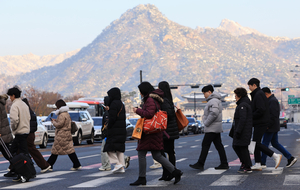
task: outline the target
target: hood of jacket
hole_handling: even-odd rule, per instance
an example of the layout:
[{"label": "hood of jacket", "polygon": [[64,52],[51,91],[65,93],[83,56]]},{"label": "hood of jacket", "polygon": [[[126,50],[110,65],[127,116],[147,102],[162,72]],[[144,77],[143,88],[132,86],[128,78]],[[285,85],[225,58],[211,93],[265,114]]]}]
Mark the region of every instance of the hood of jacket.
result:
[{"label": "hood of jacket", "polygon": [[108,105],[110,105],[110,103],[114,100],[121,100],[121,92],[119,88],[115,87],[113,88],[111,88],[107,93],[109,97],[110,100]]},{"label": "hood of jacket", "polygon": [[242,104],[240,103],[245,102],[250,105],[251,105],[251,102],[248,96],[245,96],[243,97],[236,102],[237,105]]},{"label": "hood of jacket", "polygon": [[164,102],[163,95],[164,97],[164,92],[162,90],[158,89],[157,89],[153,91],[149,94],[149,98],[150,97],[156,100],[160,103],[163,103]]},{"label": "hood of jacket", "polygon": [[214,98],[221,100],[221,95],[217,92],[213,92],[206,100],[208,101]]},{"label": "hood of jacket", "polygon": [[60,113],[67,112],[69,111],[69,107],[68,106],[64,106],[62,107],[54,112],[56,113],[54,114],[59,115]]}]

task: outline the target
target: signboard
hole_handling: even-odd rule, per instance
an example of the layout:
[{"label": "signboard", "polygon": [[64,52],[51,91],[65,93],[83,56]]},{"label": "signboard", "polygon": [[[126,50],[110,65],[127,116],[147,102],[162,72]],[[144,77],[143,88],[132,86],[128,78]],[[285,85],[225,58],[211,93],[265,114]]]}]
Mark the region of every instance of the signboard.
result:
[{"label": "signboard", "polygon": [[289,98],[288,100],[288,104],[300,104],[300,98]]},{"label": "signboard", "polygon": [[288,95],[288,98],[294,98],[296,96],[294,95]]}]

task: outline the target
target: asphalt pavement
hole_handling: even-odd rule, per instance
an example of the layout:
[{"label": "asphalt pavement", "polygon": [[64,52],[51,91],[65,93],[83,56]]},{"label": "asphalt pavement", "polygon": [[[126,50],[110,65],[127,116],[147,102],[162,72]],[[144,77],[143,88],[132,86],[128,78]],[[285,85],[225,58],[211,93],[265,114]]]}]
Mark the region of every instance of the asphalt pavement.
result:
[{"label": "asphalt pavement", "polygon": [[[100,158],[101,143],[97,142],[92,145],[83,144],[75,147],[76,152],[83,167],[80,171],[71,171],[72,163],[67,155],[59,156],[52,172],[40,173],[40,168],[36,167],[37,173],[36,178],[32,179],[28,183],[13,182],[11,178],[6,178],[2,175],[7,172],[8,162],[2,157],[0,157],[0,189],[44,189],[48,190],[59,189],[123,189],[138,189],[142,188],[153,189],[229,189],[252,189],[300,189],[300,161],[290,168],[286,168],[287,160],[284,156],[278,169],[274,169],[274,162],[272,158],[268,158],[267,163],[267,168],[262,171],[257,171],[250,174],[243,174],[237,173],[240,164],[234,151],[231,146],[232,140],[228,135],[231,124],[223,123],[224,132],[222,135],[222,139],[228,159],[230,167],[228,170],[214,170],[220,163],[219,157],[214,145],[212,145],[205,164],[203,172],[189,167],[189,164],[194,164],[198,159],[200,153],[203,134],[190,134],[186,136],[182,136],[175,142],[176,160],[177,158],[176,166],[184,173],[181,181],[174,186],[173,181],[167,182],[157,180],[161,177],[162,169],[151,169],[148,167],[154,163],[149,151],[147,155],[147,186],[133,187],[128,185],[138,179],[138,164],[136,147],[138,142],[134,140],[126,141],[126,155],[131,157],[130,165],[123,174],[114,174],[110,171],[99,171],[98,169],[101,165],[101,156]],[[282,128],[279,134],[279,142],[295,157],[299,158],[300,142],[300,125],[289,124],[287,129]],[[47,160],[51,153],[51,142],[46,149],[39,149]],[[279,151],[272,149],[277,153]]]}]

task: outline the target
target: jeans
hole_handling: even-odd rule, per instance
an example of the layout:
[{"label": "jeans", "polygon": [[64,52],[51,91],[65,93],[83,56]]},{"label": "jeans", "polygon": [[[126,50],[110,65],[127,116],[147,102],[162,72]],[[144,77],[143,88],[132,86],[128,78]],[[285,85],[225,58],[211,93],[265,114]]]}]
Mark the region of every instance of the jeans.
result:
[{"label": "jeans", "polygon": [[255,149],[254,151],[255,163],[261,163],[261,153],[259,152],[262,152],[270,157],[275,153],[266,146],[261,143],[262,138],[264,134],[267,129],[267,127],[266,125],[262,126],[262,125],[260,126],[255,126],[254,128],[253,137],[253,141],[257,142],[256,143]]},{"label": "jeans", "polygon": [[[287,159],[289,159],[293,156],[278,142],[278,132],[266,132],[263,137],[263,139],[262,144],[268,147],[271,141],[272,146],[282,153]],[[267,155],[263,153],[262,154],[261,163],[264,165],[266,165],[266,159]]]},{"label": "jeans", "polygon": [[223,144],[222,145],[221,134],[219,133],[205,133],[205,135],[202,142],[202,148],[200,156],[198,160],[198,162],[199,164],[204,165],[206,159],[212,142],[213,142],[219,154],[221,164],[226,165],[228,165],[227,158]]}]

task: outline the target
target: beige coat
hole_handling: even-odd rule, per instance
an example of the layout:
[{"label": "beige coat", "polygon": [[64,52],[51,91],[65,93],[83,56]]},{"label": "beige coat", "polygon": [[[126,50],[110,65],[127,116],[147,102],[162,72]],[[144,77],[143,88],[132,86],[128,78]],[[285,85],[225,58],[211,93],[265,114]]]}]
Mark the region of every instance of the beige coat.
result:
[{"label": "beige coat", "polygon": [[75,152],[75,150],[73,147],[73,143],[71,131],[71,119],[69,114],[67,111],[70,109],[66,106],[62,107],[58,110],[58,115],[57,119],[53,120],[52,122],[55,127],[55,136],[54,143],[52,147],[51,153],[57,155],[64,155],[71,154]]},{"label": "beige coat", "polygon": [[10,111],[10,124],[12,131],[14,135],[19,134],[29,134],[30,130],[30,121],[31,117],[30,115],[29,108],[20,98],[16,98],[13,102]]}]

